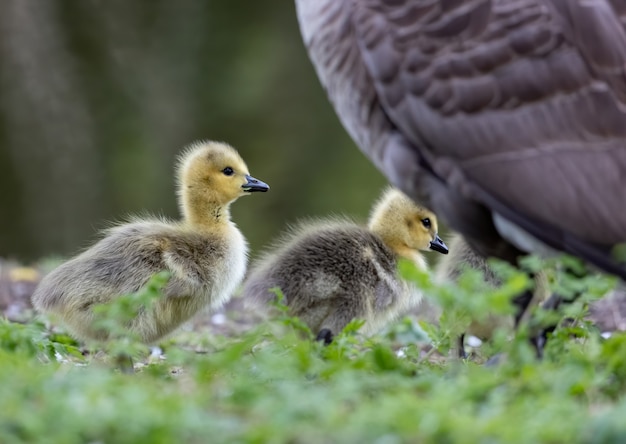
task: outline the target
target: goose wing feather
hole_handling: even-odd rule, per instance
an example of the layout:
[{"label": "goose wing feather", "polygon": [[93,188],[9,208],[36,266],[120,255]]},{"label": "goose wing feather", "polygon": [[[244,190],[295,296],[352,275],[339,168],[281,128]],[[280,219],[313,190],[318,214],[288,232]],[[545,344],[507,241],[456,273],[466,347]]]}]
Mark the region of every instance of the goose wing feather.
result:
[{"label": "goose wing feather", "polygon": [[626,240],[626,180],[626,2],[622,0],[349,0],[331,2],[299,0],[298,9],[303,35],[316,70],[343,122],[359,145],[397,185],[415,196],[412,185],[420,181],[425,169],[463,197],[486,205],[553,247],[579,255],[612,272],[626,276],[626,271],[609,257],[609,247]]}]

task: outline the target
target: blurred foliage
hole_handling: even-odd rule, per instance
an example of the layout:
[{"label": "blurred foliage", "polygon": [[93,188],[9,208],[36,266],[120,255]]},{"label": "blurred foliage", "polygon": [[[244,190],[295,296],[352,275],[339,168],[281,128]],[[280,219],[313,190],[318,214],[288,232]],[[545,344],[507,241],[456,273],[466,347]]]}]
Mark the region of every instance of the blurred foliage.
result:
[{"label": "blurred foliage", "polygon": [[168,282],[171,276],[169,272],[160,272],[155,275],[137,292],[120,296],[111,302],[94,307],[95,320],[94,325],[94,330],[107,332],[107,341],[93,344],[95,348],[104,350],[116,362],[120,364],[122,370],[132,372],[132,358],[146,352],[148,347],[140,342],[140,334],[130,328],[133,319],[142,311],[151,311],[157,299],[162,296],[161,290]]},{"label": "blurred foliage", "polygon": [[[497,365],[483,365],[475,360],[462,361],[447,356],[445,340],[450,331],[461,329],[464,317],[473,320],[486,311],[508,314],[510,309],[500,302],[501,294],[527,285],[516,270],[502,270],[503,288],[487,289],[474,272],[466,272],[457,285],[435,286],[427,276],[404,265],[401,270],[444,307],[447,317],[438,325],[418,324],[407,318],[370,339],[359,336],[360,321],[354,320],[327,348],[316,342],[297,319],[290,319],[278,303],[277,317],[234,338],[216,337],[200,355],[181,343],[171,342],[166,346],[167,359],[147,361],[134,375],[125,375],[97,359],[97,354],[77,355],[73,346],[47,335],[42,324],[21,325],[0,321],[0,398],[3,404],[0,419],[0,443],[42,442],[163,443],[175,442],[342,443],[462,442],[467,443],[615,443],[626,439],[623,416],[626,411],[626,334],[616,334],[605,340],[594,327],[584,321],[585,302],[597,296],[584,294],[580,305],[566,314],[578,322],[562,324],[551,338],[544,361],[536,361],[525,331],[500,330],[489,352],[503,356]],[[124,298],[105,310],[109,319],[123,319],[137,307]],[[159,277],[135,297],[144,302],[159,296]],[[611,288],[616,281],[593,275],[589,280],[597,288]],[[554,281],[575,280],[555,269]],[[435,346],[429,351],[423,347],[428,340],[426,330]],[[136,346],[129,337],[128,353]]]},{"label": "blurred foliage", "polygon": [[172,164],[183,146],[197,139],[225,140],[240,150],[253,175],[271,184],[271,193],[244,198],[233,206],[233,217],[251,243],[253,254],[283,229],[285,224],[303,216],[348,213],[364,219],[385,181],[349,139],[332,110],[310,64],[299,33],[293,2],[269,0],[255,2],[233,1],[162,0],[144,1],[106,0],[65,1],[7,0],[0,9],[0,189],[0,256],[31,260],[52,255],[70,255],[92,242],[96,230],[131,213],[159,213],[178,218]]}]

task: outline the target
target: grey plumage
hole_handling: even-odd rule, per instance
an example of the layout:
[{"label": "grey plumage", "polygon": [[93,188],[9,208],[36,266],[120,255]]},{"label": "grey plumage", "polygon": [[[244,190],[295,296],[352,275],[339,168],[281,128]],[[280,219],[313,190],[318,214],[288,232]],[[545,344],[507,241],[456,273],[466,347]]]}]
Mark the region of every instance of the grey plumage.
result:
[{"label": "grey plumage", "polygon": [[439,261],[434,272],[436,281],[446,282],[444,281],[456,282],[459,278],[465,269],[472,269],[480,271],[485,276],[485,282],[493,287],[501,286],[501,281],[488,264],[486,259],[474,250],[471,247],[460,235],[454,235],[449,242],[450,249],[450,253]]},{"label": "grey plumage", "polygon": [[362,329],[365,334],[374,333],[395,317],[419,303],[422,295],[417,288],[401,279],[397,273],[397,260],[402,256],[413,261],[419,268],[426,269],[426,263],[418,250],[428,250],[434,242],[441,242],[437,235],[437,221],[433,213],[414,204],[409,198],[394,190],[389,190],[382,198],[372,212],[367,228],[348,220],[333,220],[302,223],[277,242],[276,246],[256,261],[244,285],[243,297],[251,303],[266,304],[275,297],[268,289],[280,287],[291,315],[300,317],[316,334],[325,329],[337,335],[353,318],[363,318],[366,322]]},{"label": "grey plumage", "polygon": [[93,306],[139,290],[156,272],[169,271],[171,277],[163,292],[163,297],[157,300],[152,310],[142,310],[127,327],[148,343],[155,341],[172,331],[205,307],[218,308],[229,299],[233,291],[243,278],[247,261],[247,244],[241,233],[230,219],[229,206],[234,200],[250,191],[266,191],[268,186],[249,176],[247,167],[234,148],[221,143],[207,142],[192,145],[181,157],[179,172],[179,195],[183,219],[178,222],[154,219],[136,219],[108,230],[100,241],[82,253],[58,267],[42,280],[32,297],[34,306],[39,310],[59,316],[74,335],[81,339],[106,339],[109,333],[95,328]]},{"label": "grey plumage", "polygon": [[[577,255],[605,270],[626,278],[626,268],[611,256],[612,247],[626,240],[626,28],[626,6],[621,1],[543,0],[456,0],[452,1],[378,0],[295,0],[301,31],[313,65],[341,120],[358,145],[395,185],[428,207],[483,255],[495,256],[514,262],[521,253],[520,248],[538,251],[538,245],[521,239],[524,232],[551,248]],[[494,225],[495,214],[517,229],[504,229],[504,224]]]}]

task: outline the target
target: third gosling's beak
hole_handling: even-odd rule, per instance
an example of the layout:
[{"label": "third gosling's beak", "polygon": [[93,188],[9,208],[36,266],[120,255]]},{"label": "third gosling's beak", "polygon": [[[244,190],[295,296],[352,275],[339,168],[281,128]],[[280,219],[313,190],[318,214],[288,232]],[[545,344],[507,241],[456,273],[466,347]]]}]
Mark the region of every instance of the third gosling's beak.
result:
[{"label": "third gosling's beak", "polygon": [[247,181],[243,186],[242,184],[242,189],[246,192],[266,192],[269,190],[269,186],[265,183],[247,174],[245,177]]},{"label": "third gosling's beak", "polygon": [[430,242],[430,249],[438,252],[444,254],[448,254],[449,250],[448,248],[441,238],[437,235],[436,235],[434,240]]}]

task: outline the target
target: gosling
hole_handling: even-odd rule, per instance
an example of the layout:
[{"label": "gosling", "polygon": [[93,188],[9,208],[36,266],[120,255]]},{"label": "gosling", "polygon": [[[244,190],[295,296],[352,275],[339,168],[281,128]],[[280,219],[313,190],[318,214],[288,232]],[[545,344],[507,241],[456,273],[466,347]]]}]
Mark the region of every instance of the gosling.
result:
[{"label": "gosling", "polygon": [[[451,254],[439,261],[435,269],[435,280],[439,282],[457,282],[463,271],[467,268],[482,272],[486,284],[493,289],[502,285],[502,281],[494,272],[485,258],[477,253],[462,236],[455,234],[450,242]],[[489,314],[483,322],[472,322],[466,333],[477,337],[482,340],[489,340],[497,328],[517,325],[530,310],[518,312],[515,316],[501,316]],[[531,301],[527,304],[529,308],[538,304],[546,299],[549,295],[549,285],[546,274],[541,272],[534,275],[535,287]],[[465,346],[465,333],[458,338],[458,356],[466,359]]]},{"label": "gosling", "polygon": [[178,167],[178,200],[183,220],[145,219],[135,218],[106,232],[103,238],[87,250],[60,266],[44,278],[32,296],[33,304],[39,311],[56,315],[65,323],[71,333],[81,340],[106,340],[109,336],[108,332],[94,327],[94,306],[115,300],[120,295],[132,293],[142,288],[153,275],[162,271],[168,271],[171,276],[160,297],[150,310],[141,311],[127,327],[146,343],[153,343],[170,333],[205,307],[215,310],[228,301],[234,289],[243,279],[246,270],[248,247],[245,239],[230,217],[230,204],[247,193],[269,191],[268,185],[250,176],[247,166],[235,149],[225,143],[211,142],[196,142],[188,147],[180,157]]},{"label": "gosling", "polygon": [[437,218],[432,212],[416,204],[397,189],[387,189],[372,210],[367,228],[347,220],[333,220],[302,223],[276,244],[275,250],[266,253],[257,261],[244,285],[243,296],[248,305],[268,304],[275,296],[270,290],[275,287],[281,288],[290,315],[299,317],[317,335],[317,339],[327,344],[355,317],[365,320],[361,332],[367,336],[378,331],[390,321],[418,304],[422,296],[418,289],[401,279],[397,272],[398,258],[410,259],[419,269],[426,270],[428,265],[420,251],[432,250],[447,254],[448,248],[438,235]]}]

